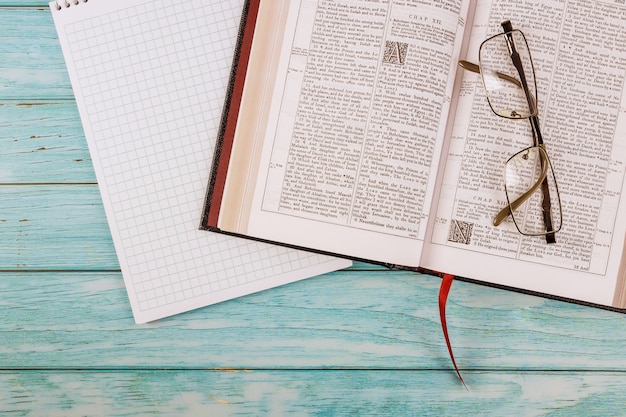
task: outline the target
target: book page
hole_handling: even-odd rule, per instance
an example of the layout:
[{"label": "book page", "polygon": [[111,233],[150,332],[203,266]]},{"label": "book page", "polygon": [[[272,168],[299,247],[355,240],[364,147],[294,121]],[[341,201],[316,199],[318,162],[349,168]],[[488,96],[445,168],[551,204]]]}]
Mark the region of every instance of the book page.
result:
[{"label": "book page", "polygon": [[142,323],[349,266],[348,261],[198,230],[198,226],[211,157],[226,91],[244,2],[240,0],[213,2],[186,0],[175,5],[161,0],[111,0],[70,3],[53,0],[50,4],[94,167],[107,218],[135,320]]},{"label": "book page", "polygon": [[428,217],[462,37],[468,1],[422,1],[400,0],[381,2],[350,0],[303,0],[290,3],[268,118],[256,189],[245,234],[325,251],[384,262],[417,266]]},{"label": "book page", "polygon": [[611,304],[619,270],[626,227],[626,203],[623,197],[626,167],[626,7],[614,1],[479,1],[477,5],[467,59],[477,63],[479,44],[488,37],[501,31],[500,22],[510,19],[514,27],[525,33],[531,51],[537,78],[539,117],[544,140],[557,179],[563,212],[563,228],[556,235],[557,244],[546,244],[545,237],[525,237],[519,233],[510,218],[498,227],[492,225],[495,214],[507,204],[504,189],[504,163],[514,153],[533,144],[528,121],[514,121],[496,116],[489,107],[479,75],[466,71],[463,78],[455,122],[449,144],[430,244],[425,251],[423,265],[470,278],[602,304]]}]

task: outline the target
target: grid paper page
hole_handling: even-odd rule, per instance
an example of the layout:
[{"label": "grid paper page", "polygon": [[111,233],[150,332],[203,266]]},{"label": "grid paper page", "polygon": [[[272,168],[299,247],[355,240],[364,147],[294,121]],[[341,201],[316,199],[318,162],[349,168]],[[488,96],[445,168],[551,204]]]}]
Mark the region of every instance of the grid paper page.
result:
[{"label": "grid paper page", "polygon": [[175,4],[163,1],[94,0],[58,10],[55,2],[50,3],[76,98],[114,242],[136,322],[141,323],[348,266],[348,261],[198,230],[203,200],[234,51],[243,4],[243,0],[217,1],[186,0]]}]

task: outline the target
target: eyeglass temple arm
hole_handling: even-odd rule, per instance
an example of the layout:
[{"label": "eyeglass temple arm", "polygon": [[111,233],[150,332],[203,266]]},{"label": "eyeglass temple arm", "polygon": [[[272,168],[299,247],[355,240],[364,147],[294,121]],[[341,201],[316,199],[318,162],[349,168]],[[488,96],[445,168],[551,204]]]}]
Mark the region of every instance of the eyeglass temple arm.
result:
[{"label": "eyeglass temple arm", "polygon": [[[476,73],[480,73],[479,65],[473,63],[469,61],[463,60],[459,60],[458,65],[465,69]],[[495,72],[498,77],[499,78],[512,83],[516,85],[517,87],[522,88],[521,83],[516,79],[503,73]]]}]

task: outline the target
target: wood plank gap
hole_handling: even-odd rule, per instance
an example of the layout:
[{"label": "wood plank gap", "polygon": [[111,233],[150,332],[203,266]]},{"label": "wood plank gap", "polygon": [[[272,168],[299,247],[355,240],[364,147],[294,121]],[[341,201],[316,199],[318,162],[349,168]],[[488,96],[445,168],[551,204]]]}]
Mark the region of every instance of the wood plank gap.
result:
[{"label": "wood plank gap", "polygon": [[[418,372],[433,373],[455,373],[451,368],[390,368],[380,367],[376,368],[356,367],[337,367],[329,368],[319,367],[303,368],[269,367],[223,368],[181,367],[160,367],[140,366],[138,367],[0,367],[0,373],[20,372],[25,373],[95,373],[99,372],[108,373],[140,372],[161,373],[186,372],[217,372],[228,373],[277,372],[365,372],[409,372],[414,373]],[[483,373],[500,374],[551,374],[555,375],[572,373],[583,374],[591,374],[598,373],[618,375],[626,375],[626,370],[606,369],[599,368],[587,369],[561,369],[529,368],[525,369],[517,368],[458,368],[462,373],[473,374]]]}]

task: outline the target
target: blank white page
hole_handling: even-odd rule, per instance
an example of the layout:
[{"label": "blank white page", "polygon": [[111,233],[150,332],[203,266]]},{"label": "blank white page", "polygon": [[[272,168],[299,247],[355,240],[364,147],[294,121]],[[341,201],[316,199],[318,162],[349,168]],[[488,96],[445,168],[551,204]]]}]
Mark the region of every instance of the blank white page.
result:
[{"label": "blank white page", "polygon": [[113,240],[136,322],[142,323],[349,266],[349,261],[199,230],[201,211],[237,38],[243,0],[216,1],[188,0],[177,2],[154,0],[79,0],[57,0],[50,4],[88,144]]}]

